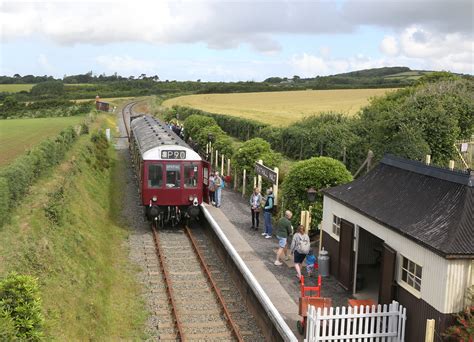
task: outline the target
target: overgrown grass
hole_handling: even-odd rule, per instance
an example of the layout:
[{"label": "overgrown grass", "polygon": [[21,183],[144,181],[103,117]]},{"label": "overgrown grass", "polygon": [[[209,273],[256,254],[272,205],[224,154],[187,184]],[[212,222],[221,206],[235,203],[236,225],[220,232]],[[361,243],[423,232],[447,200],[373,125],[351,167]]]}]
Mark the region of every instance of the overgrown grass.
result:
[{"label": "overgrown grass", "polygon": [[85,118],[82,116],[75,116],[73,117],[49,118],[24,119],[0,120],[0,167],[7,164],[24,152],[45,139],[57,135],[63,128],[80,123]]},{"label": "overgrown grass", "polygon": [[[32,275],[39,278],[45,321],[46,338],[64,341],[93,340],[136,340],[144,338],[142,328],[146,314],[140,296],[140,289],[133,279],[135,268],[129,264],[125,244],[128,232],[119,219],[124,175],[124,164],[118,162],[115,152],[110,148],[105,151],[90,141],[90,136],[83,136],[69,153],[67,161],[32,187],[30,193],[12,215],[12,222],[0,230],[0,277],[11,271]],[[100,124],[110,126],[110,120],[103,115]]]},{"label": "overgrown grass", "polygon": [[371,97],[383,95],[394,89],[347,89],[343,90],[319,90],[251,93],[227,94],[209,94],[182,96],[164,101],[162,105],[169,108],[175,105],[193,107],[207,112],[225,114],[258,121],[275,126],[286,126],[305,117],[323,112],[336,112],[351,115],[355,114],[364,106],[368,104]]}]

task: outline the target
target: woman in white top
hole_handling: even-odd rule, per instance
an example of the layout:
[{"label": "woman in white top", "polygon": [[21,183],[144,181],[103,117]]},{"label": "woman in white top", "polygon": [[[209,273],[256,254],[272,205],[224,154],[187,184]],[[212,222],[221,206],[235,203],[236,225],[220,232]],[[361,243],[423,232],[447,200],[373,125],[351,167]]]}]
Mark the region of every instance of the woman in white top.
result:
[{"label": "woman in white top", "polygon": [[257,187],[255,187],[253,192],[250,197],[250,203],[252,219],[252,224],[251,229],[258,230],[259,222],[259,215],[261,208],[260,206],[262,197],[260,193],[260,189]]}]

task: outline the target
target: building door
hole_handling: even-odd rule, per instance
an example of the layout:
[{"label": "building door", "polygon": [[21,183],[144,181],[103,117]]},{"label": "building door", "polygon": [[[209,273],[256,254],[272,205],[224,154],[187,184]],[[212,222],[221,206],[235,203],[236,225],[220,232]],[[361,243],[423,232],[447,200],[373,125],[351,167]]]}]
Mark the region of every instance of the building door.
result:
[{"label": "building door", "polygon": [[343,219],[342,218],[340,226],[339,254],[338,276],[338,280],[342,287],[348,290],[352,288],[354,259],[353,246],[354,228],[354,224],[353,224]]},{"label": "building door", "polygon": [[380,282],[379,295],[378,304],[390,304],[394,297],[394,279],[395,275],[396,255],[396,251],[384,243],[382,253],[381,271]]}]

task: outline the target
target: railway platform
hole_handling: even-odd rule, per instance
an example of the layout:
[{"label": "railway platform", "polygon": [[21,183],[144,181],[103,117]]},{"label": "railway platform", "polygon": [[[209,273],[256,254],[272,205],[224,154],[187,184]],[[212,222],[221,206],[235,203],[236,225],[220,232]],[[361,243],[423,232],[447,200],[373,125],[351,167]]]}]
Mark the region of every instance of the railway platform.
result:
[{"label": "railway platform", "polygon": [[[301,318],[298,314],[298,306],[300,291],[300,284],[293,266],[292,258],[281,266],[275,266],[274,262],[278,243],[276,238],[266,239],[261,235],[264,229],[263,218],[263,213],[260,214],[260,223],[258,231],[251,229],[251,216],[248,197],[228,189],[224,189],[222,196],[222,203],[220,209],[206,204],[205,207],[215,220],[255,277],[274,305],[290,328],[299,339],[303,337],[297,333],[296,322]],[[346,305],[349,294],[341,288],[333,277],[328,277],[323,279],[321,294],[324,297],[330,297],[336,307]],[[316,285],[317,271],[314,276],[307,279],[309,285]],[[318,251],[314,250],[316,256]]]}]

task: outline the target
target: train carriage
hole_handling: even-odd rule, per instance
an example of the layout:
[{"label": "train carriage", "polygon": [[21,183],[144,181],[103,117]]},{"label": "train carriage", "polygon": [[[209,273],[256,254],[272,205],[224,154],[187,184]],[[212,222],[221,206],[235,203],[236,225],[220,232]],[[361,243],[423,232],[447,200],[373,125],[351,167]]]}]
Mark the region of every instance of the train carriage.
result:
[{"label": "train carriage", "polygon": [[146,208],[146,214],[149,219],[156,221],[162,226],[168,224],[175,225],[184,218],[195,217],[199,216],[199,206],[203,201],[208,202],[208,178],[210,170],[209,164],[205,161],[189,146],[168,128],[166,124],[150,116],[141,116],[132,120],[130,124],[130,151],[138,180],[141,202]]}]

